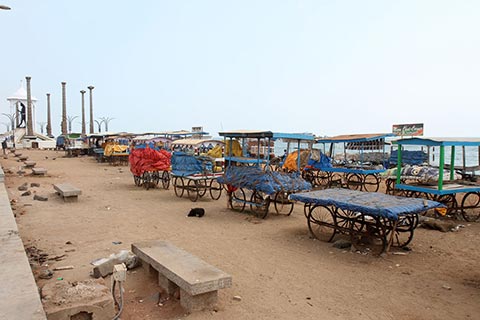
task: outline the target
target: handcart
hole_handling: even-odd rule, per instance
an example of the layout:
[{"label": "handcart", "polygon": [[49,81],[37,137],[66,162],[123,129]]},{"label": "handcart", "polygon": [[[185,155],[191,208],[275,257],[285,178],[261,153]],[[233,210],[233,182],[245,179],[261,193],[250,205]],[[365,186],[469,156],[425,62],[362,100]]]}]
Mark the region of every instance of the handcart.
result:
[{"label": "handcart", "polygon": [[[477,221],[480,217],[480,186],[476,181],[476,174],[480,169],[480,138],[427,138],[407,138],[394,141],[398,146],[398,156],[397,167],[395,171],[395,184],[392,189],[392,179],[387,179],[387,192],[398,193],[412,197],[420,197],[441,202],[447,206],[446,212],[438,209],[436,213],[458,216],[462,216],[464,220],[471,222]],[[412,146],[426,146],[433,150],[427,165],[415,168],[403,166],[402,158],[404,149]],[[476,155],[476,164],[467,163],[466,151],[470,151],[469,155]],[[438,167],[435,167],[433,149],[438,147]],[[456,165],[456,157],[463,159],[462,165]],[[458,148],[462,149],[462,155],[457,154]],[[450,162],[446,162],[449,156]]]},{"label": "handcart", "polygon": [[151,147],[147,144],[141,144],[135,146],[129,154],[130,169],[133,175],[135,185],[144,187],[146,189],[155,188],[161,180],[163,189],[168,189],[170,184],[170,170],[171,154],[167,151],[162,149],[158,149],[153,146]]},{"label": "handcart", "polygon": [[[233,210],[243,212],[247,206],[259,218],[266,218],[270,205],[273,201],[276,212],[290,215],[293,210],[294,202],[288,199],[288,195],[292,193],[311,189],[311,185],[302,179],[298,171],[288,173],[284,172],[273,171],[270,164],[272,141],[276,139],[291,139],[297,141],[308,140],[313,141],[313,135],[276,133],[268,131],[231,131],[218,133],[226,138],[226,154],[225,159],[227,168],[224,176],[218,179],[227,189],[229,207]],[[262,153],[254,151],[263,149]]]},{"label": "handcart", "polygon": [[[311,174],[316,173],[315,181],[317,185],[329,188],[332,187],[342,187],[354,190],[361,190],[371,192],[375,192],[379,190],[380,180],[379,174],[386,170],[387,157],[385,148],[386,144],[385,139],[393,134],[354,134],[352,135],[344,135],[317,139],[316,142],[323,144],[330,144],[329,161],[321,161],[310,165]],[[336,148],[344,153],[335,154]]]},{"label": "handcart", "polygon": [[349,236],[353,245],[357,250],[379,254],[388,251],[391,246],[398,247],[405,247],[412,241],[415,229],[418,224],[418,214],[432,208],[443,207],[440,203],[429,200],[393,196],[381,193],[371,192],[364,192],[346,189],[333,188],[289,195],[290,199],[302,202],[310,209],[306,215],[309,231],[317,239],[329,242],[337,235]]},{"label": "handcart", "polygon": [[[186,194],[191,201],[195,202],[200,198],[204,197],[208,191],[212,200],[218,200],[222,192],[222,185],[216,180],[223,175],[223,159],[221,156],[223,142],[215,140],[184,139],[171,142],[174,150],[172,157],[172,174],[174,191],[177,197],[182,197]],[[209,150],[207,150],[209,145],[213,147]],[[205,149],[201,149],[203,145],[206,145]],[[203,153],[201,151],[207,151]]]}]

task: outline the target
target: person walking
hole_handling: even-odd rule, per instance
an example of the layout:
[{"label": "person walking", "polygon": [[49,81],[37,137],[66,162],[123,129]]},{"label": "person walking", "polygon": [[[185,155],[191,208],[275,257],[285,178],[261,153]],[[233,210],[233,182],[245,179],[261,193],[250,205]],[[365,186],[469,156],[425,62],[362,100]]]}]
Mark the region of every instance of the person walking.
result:
[{"label": "person walking", "polygon": [[3,154],[6,155],[7,143],[7,139],[5,138],[2,142],[2,146]]}]

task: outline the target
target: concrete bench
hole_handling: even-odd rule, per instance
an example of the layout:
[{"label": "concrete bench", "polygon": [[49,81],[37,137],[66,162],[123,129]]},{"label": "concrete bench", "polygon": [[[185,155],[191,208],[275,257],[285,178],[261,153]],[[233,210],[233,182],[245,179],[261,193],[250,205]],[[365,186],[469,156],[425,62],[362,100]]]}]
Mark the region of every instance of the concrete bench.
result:
[{"label": "concrete bench", "polygon": [[26,168],[31,168],[35,167],[36,163],[37,162],[31,161],[26,161],[25,160],[24,165]]},{"label": "concrete bench", "polygon": [[189,312],[194,311],[198,311],[211,308],[216,304],[218,297],[218,289],[231,287],[232,281],[232,277],[224,272],[183,250],[165,241],[154,240],[132,244],[132,252],[137,255],[146,269],[149,273],[155,270],[158,274],[158,283],[169,295],[173,295],[178,288],[180,289],[180,302],[183,308]]},{"label": "concrete bench", "polygon": [[62,183],[64,184],[57,184],[53,185],[54,188],[57,192],[63,198],[65,202],[74,202],[78,200],[78,195],[81,195],[81,190],[67,183]]},{"label": "concrete bench", "polygon": [[43,168],[32,168],[32,173],[35,175],[45,175],[47,173],[47,169]]},{"label": "concrete bench", "polygon": [[20,156],[18,157],[20,161],[24,161],[28,160],[28,156]]}]

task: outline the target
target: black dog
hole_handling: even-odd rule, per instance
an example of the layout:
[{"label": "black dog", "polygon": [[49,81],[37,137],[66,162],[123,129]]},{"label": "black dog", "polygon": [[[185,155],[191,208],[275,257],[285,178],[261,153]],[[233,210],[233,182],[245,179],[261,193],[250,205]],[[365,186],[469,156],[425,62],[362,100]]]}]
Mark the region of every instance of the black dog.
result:
[{"label": "black dog", "polygon": [[187,216],[190,217],[203,217],[205,213],[205,210],[202,208],[192,208],[188,214]]}]

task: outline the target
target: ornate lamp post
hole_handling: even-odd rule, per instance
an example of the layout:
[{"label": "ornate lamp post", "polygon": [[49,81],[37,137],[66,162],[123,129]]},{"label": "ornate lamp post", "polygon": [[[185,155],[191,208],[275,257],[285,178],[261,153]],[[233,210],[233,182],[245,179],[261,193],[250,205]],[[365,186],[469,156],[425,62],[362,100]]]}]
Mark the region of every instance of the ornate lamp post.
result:
[{"label": "ornate lamp post", "polygon": [[67,117],[68,125],[68,133],[71,133],[72,131],[72,123],[74,119],[75,121],[75,119],[79,117],[77,116],[69,116]]},{"label": "ornate lamp post", "polygon": [[95,120],[95,124],[96,122],[98,126],[98,131],[100,134],[101,130],[101,124],[103,123],[103,119],[102,121]]},{"label": "ornate lamp post", "polygon": [[105,124],[105,131],[107,132],[109,131],[108,126],[109,122],[115,118],[105,117],[101,117],[103,118],[98,118],[104,122]]}]

